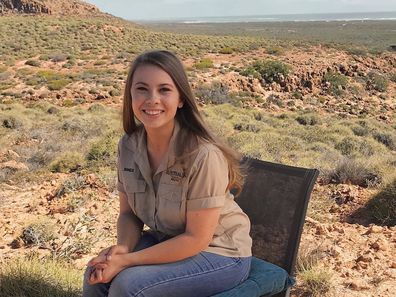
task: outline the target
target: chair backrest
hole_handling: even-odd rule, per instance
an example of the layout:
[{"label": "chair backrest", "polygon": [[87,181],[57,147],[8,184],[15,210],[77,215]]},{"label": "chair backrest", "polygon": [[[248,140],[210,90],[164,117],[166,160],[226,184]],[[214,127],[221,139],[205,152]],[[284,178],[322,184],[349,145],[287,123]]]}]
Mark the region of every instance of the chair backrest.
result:
[{"label": "chair backrest", "polygon": [[308,204],[308,201],[315,182],[319,173],[317,169],[308,169],[289,166],[252,159],[244,159],[248,166],[248,170],[244,186],[240,195],[236,197],[236,201],[249,217],[252,225],[251,234],[253,241],[253,255],[284,268],[290,275],[294,275],[294,268]]}]

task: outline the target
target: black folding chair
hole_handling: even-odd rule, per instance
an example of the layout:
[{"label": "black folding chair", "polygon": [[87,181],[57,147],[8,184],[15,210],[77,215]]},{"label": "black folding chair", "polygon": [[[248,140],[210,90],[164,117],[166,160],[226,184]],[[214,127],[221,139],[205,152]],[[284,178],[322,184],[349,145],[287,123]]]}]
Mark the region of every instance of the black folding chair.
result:
[{"label": "black folding chair", "polygon": [[[310,195],[319,173],[317,169],[308,169],[283,165],[252,159],[246,159],[248,166],[248,172],[242,192],[235,200],[249,217],[252,225],[251,235],[253,239],[253,255],[258,258],[277,265],[284,269],[289,275],[293,276],[296,259]],[[257,295],[260,289],[255,288],[253,293],[249,295],[249,290],[245,284],[245,289],[241,288],[242,284],[231,290],[215,296],[232,296],[251,297]],[[271,296],[279,297],[288,297],[290,289]],[[247,281],[256,282],[249,287],[256,287],[258,280],[253,278]]]}]

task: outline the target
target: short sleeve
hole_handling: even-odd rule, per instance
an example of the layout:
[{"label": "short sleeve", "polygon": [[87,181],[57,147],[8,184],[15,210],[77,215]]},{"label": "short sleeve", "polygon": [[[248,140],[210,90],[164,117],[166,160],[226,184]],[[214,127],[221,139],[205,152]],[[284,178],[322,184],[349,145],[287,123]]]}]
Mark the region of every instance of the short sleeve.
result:
[{"label": "short sleeve", "polygon": [[124,193],[126,192],[123,184],[121,180],[121,169],[122,167],[120,163],[121,163],[120,153],[120,149],[121,143],[122,140],[121,139],[118,145],[117,162],[117,190]]},{"label": "short sleeve", "polygon": [[227,160],[219,149],[213,145],[203,147],[199,153],[191,171],[189,183],[189,187],[187,197],[187,210],[196,210],[200,209],[222,207],[225,202],[226,191],[229,180],[229,173]]}]

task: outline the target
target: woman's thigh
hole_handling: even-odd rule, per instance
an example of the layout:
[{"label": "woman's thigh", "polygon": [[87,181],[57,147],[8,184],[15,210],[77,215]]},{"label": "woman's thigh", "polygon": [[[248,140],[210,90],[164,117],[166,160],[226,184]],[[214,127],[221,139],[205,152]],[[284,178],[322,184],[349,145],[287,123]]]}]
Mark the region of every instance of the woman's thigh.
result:
[{"label": "woman's thigh", "polygon": [[250,268],[250,262],[251,258],[237,258],[227,257],[211,253],[203,252],[195,256],[179,261],[171,263],[155,265],[145,265],[127,268],[118,274],[112,281],[109,291],[109,297],[157,297],[161,296],[184,297],[201,297],[210,296],[223,291],[228,290],[239,284],[247,278]]}]

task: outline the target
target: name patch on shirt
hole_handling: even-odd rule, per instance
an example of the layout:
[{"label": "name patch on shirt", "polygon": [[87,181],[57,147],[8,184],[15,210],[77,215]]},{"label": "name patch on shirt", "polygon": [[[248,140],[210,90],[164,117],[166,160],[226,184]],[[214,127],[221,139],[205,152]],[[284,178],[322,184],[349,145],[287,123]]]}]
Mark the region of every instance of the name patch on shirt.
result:
[{"label": "name patch on shirt", "polygon": [[131,172],[135,172],[135,169],[133,168],[126,168],[125,166],[124,171]]}]

